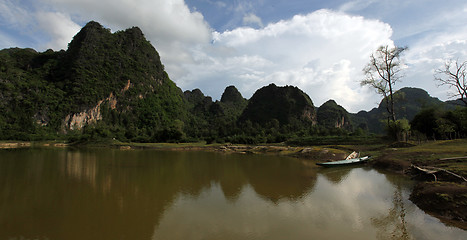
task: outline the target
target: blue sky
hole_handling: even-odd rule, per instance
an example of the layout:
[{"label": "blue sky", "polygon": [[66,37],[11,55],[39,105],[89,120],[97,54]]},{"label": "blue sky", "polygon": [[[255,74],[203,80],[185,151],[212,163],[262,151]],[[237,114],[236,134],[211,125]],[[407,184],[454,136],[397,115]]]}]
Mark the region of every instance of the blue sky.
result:
[{"label": "blue sky", "polygon": [[433,96],[446,100],[450,98],[450,89],[438,87],[433,79],[434,70],[441,67],[447,59],[467,60],[467,3],[463,0],[391,0],[330,0],[326,1],[310,0],[233,0],[99,0],[1,0],[0,5],[0,49],[12,47],[29,47],[41,51],[51,48],[55,50],[65,49],[72,38],[88,21],[96,20],[114,32],[138,25],[158,51],[171,79],[184,90],[198,89],[218,100],[226,86],[235,85],[245,97],[249,98],[258,88],[270,84],[298,86],[310,96],[317,107],[331,98],[350,111],[369,110],[377,105],[381,99],[372,89],[360,86],[359,82],[363,78],[362,69],[368,61],[371,53],[383,44],[409,47],[403,58],[405,65],[403,81],[397,83],[396,88],[417,87],[425,89]]}]

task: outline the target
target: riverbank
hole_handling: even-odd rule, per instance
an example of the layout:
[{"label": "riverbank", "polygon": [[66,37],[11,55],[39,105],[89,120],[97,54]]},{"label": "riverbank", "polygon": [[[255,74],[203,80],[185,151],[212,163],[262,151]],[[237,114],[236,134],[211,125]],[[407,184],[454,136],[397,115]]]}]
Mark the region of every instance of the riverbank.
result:
[{"label": "riverbank", "polygon": [[[176,151],[191,151],[195,150],[212,151],[228,154],[265,154],[289,156],[303,159],[314,165],[313,162],[322,161],[340,160],[353,151],[357,151],[364,155],[370,155],[374,157],[368,164],[375,168],[392,171],[412,177],[417,177],[420,181],[413,191],[410,199],[422,209],[446,223],[467,230],[467,183],[460,178],[452,177],[451,173],[465,178],[467,174],[467,158],[462,158],[467,156],[467,139],[458,140],[429,142],[416,145],[407,143],[363,145],[333,145],[311,146],[287,146],[283,144],[252,145],[208,144],[203,142],[195,143],[124,143],[115,141],[70,145],[76,147],[110,147],[124,150],[141,149],[152,149]],[[0,148],[43,147],[64,147],[71,146],[63,142],[50,141],[48,142],[0,142]],[[443,169],[435,173],[429,172],[425,174],[415,173],[411,170],[413,165],[426,169]]]},{"label": "riverbank", "polygon": [[0,141],[0,149],[13,149],[20,148],[39,147],[67,147],[70,145],[64,142],[53,141],[41,142],[36,142],[16,141]]},{"label": "riverbank", "polygon": [[420,181],[413,190],[410,199],[414,203],[423,210],[431,215],[436,217],[447,224],[452,225],[467,230],[467,183],[465,179],[467,175],[467,139],[459,139],[461,140],[439,141],[418,144],[420,145],[391,146],[374,151],[369,152],[375,156],[371,164],[375,168],[383,169],[402,174],[407,175]]}]

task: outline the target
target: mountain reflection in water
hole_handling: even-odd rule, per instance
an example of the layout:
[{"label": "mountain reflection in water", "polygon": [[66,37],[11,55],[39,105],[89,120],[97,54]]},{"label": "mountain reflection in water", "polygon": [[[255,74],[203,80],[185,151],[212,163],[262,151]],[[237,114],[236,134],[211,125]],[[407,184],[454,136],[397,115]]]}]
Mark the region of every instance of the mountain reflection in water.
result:
[{"label": "mountain reflection in water", "polygon": [[295,159],[276,156],[227,154],[220,154],[208,152],[172,152],[145,150],[126,151],[107,149],[73,151],[65,149],[18,149],[2,151],[0,157],[0,239],[307,239],[311,238],[326,239],[395,239],[463,239],[467,236],[465,231],[448,227],[422,212],[407,199],[413,184],[399,176],[385,175],[373,170],[361,168],[322,169]]}]

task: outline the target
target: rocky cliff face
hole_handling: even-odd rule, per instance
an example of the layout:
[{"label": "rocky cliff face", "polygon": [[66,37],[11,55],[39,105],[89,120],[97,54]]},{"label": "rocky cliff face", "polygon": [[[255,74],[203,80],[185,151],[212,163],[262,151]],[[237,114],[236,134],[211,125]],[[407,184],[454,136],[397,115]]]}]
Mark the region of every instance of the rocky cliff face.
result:
[{"label": "rocky cliff face", "polygon": [[[151,44],[147,41],[139,28],[135,27],[112,34],[109,30],[102,27],[99,23],[90,22],[75,36],[70,44],[61,67],[65,67],[69,70],[63,73],[65,87],[72,102],[78,104],[71,108],[63,120],[62,129],[69,130],[81,129],[85,126],[104,119],[100,108],[105,106],[121,114],[132,114],[141,107],[146,108],[150,105],[157,104],[152,111],[165,112],[167,108],[160,103],[155,103],[154,100],[167,101],[175,109],[182,109],[181,92],[168,77],[164,70],[157,52]],[[134,118],[139,116],[132,115],[124,118]],[[130,94],[124,94],[131,87]],[[161,120],[153,119],[153,124]],[[132,120],[138,123],[138,118]],[[144,111],[151,111],[149,108]]]},{"label": "rocky cliff face", "polygon": [[[59,65],[60,71],[54,75],[56,81],[63,82],[64,88],[72,102],[78,103],[79,107],[89,107],[94,106],[99,101],[106,98],[112,92],[116,92],[123,88],[129,78],[134,85],[135,89],[139,94],[145,95],[152,92],[160,86],[171,82],[165,72],[159,56],[154,47],[145,39],[144,35],[139,28],[135,27],[122,31],[112,33],[97,22],[89,22],[72,40]],[[78,108],[72,108],[71,111],[78,111],[83,110]]]},{"label": "rocky cliff face", "polygon": [[41,53],[28,49],[9,49],[0,51],[0,98],[4,101],[0,106],[5,114],[0,120],[0,133],[7,138],[19,139],[17,136],[37,135],[36,130],[43,134],[45,129],[51,134],[81,129],[85,126],[101,121],[107,126],[132,132],[131,137],[135,134],[143,135],[149,138],[171,127],[174,121],[184,117],[184,103],[182,92],[169,78],[154,47],[145,38],[140,29],[136,27],[112,33],[97,22],[89,22],[71,41],[66,51],[55,52],[51,50]]},{"label": "rocky cliff face", "polygon": [[349,114],[343,107],[339,105],[333,100],[329,100],[317,109],[317,114],[318,124],[327,128],[341,128],[349,130],[352,128],[350,120]]},{"label": "rocky cliff face", "polygon": [[[316,110],[309,96],[296,87],[289,86],[279,87],[273,84],[257,90],[250,100],[246,100],[234,86],[227,87],[220,100],[213,102],[211,97],[205,95],[198,89],[183,93],[170,79],[163,66],[156,50],[145,38],[140,29],[136,27],[113,33],[96,22],[89,22],[73,39],[66,51],[55,52],[51,49],[41,53],[34,50],[17,48],[0,50],[0,126],[0,139],[30,140],[39,137],[55,138],[58,133],[73,130],[83,130],[86,135],[107,134],[103,137],[114,136],[124,141],[178,141],[185,134],[198,140],[213,136],[231,140],[232,135],[248,143],[252,137],[258,136],[278,141],[284,141],[285,135],[306,129],[318,123],[329,128],[351,128],[349,114],[333,101],[329,101]],[[410,120],[420,109],[441,104],[439,100],[430,97],[424,90],[405,88],[396,93],[396,114],[398,118],[405,117]],[[382,132],[381,119],[385,119],[384,100],[379,107],[369,112],[361,112],[350,116],[354,125],[375,132]],[[84,127],[95,123],[95,128]]]},{"label": "rocky cliff face", "polygon": [[[98,121],[104,119],[102,114],[101,109],[105,105],[112,110],[116,110],[118,101],[116,96],[112,92],[108,97],[102,100],[98,101],[97,105],[91,108],[85,109],[84,111],[77,113],[72,113],[67,115],[63,121],[62,126],[62,131],[66,132],[69,130],[80,130],[87,125],[95,123]],[[131,83],[129,79],[124,88],[120,90],[120,94],[123,94],[130,89]]]}]

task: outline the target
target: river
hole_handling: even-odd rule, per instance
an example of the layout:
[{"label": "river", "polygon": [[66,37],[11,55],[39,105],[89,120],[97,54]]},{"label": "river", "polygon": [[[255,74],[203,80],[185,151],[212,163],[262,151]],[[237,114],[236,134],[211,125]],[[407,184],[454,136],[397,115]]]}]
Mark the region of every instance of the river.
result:
[{"label": "river", "polygon": [[22,148],[18,149],[0,150],[0,239],[16,240],[131,239],[151,240],[166,239],[360,239],[467,239],[467,231],[446,225],[422,211],[408,199],[414,182],[402,176],[379,172],[371,168],[361,167],[327,169],[315,166],[314,162],[280,156],[229,154],[198,151],[176,151],[97,149]]}]

